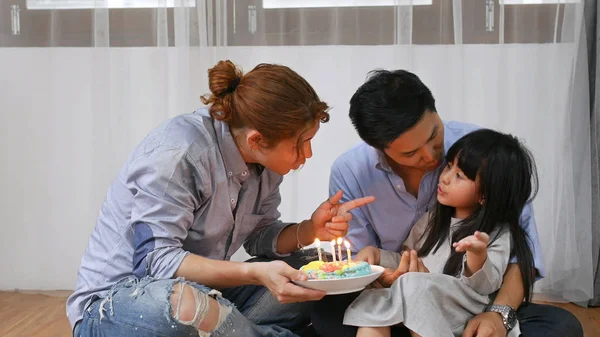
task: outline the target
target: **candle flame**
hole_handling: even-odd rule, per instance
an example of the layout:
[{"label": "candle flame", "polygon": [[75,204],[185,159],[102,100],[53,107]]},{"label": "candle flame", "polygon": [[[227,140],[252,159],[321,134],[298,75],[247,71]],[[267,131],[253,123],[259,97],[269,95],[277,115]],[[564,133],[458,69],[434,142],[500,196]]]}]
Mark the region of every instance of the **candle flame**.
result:
[{"label": "candle flame", "polygon": [[337,244],[340,245],[341,245],[343,240],[340,236],[337,240]]},{"label": "candle flame", "polygon": [[346,248],[350,248],[350,243],[347,241],[344,242],[344,243],[346,247]]},{"label": "candle flame", "polygon": [[316,245],[320,245],[320,241],[317,237],[314,242]]}]

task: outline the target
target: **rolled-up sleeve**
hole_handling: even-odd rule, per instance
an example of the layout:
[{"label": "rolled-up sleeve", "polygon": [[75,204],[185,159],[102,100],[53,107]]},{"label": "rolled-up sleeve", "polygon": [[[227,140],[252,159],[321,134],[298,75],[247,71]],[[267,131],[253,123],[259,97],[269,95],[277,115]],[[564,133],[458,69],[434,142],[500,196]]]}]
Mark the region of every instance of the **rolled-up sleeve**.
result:
[{"label": "rolled-up sleeve", "polygon": [[133,272],[137,277],[150,276],[157,278],[172,278],[184,258],[189,253],[182,249],[183,242],[193,222],[195,209],[199,208],[202,178],[202,173],[186,152],[180,149],[164,148],[159,147],[141,156],[132,162],[128,170],[126,185],[133,195],[131,219],[130,219],[134,233],[134,241]]},{"label": "rolled-up sleeve", "polygon": [[244,247],[247,253],[252,256],[264,256],[272,258],[278,258],[287,256],[291,254],[281,254],[277,252],[277,244],[278,238],[283,229],[293,224],[285,223],[280,220],[280,213],[278,209],[281,199],[279,187],[284,178],[281,176],[272,189],[271,192],[265,199],[261,200],[260,215],[261,219],[244,243]]}]

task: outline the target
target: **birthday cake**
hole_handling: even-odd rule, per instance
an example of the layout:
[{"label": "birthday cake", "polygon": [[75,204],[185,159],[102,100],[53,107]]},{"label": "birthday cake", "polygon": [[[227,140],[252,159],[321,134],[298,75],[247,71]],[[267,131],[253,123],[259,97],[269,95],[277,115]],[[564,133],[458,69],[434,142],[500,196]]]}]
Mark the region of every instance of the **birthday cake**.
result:
[{"label": "birthday cake", "polygon": [[326,279],[340,279],[354,277],[365,276],[371,274],[371,267],[369,263],[363,261],[351,262],[345,261],[339,262],[335,262],[313,261],[301,267],[300,270],[305,272],[308,276],[309,280]]}]

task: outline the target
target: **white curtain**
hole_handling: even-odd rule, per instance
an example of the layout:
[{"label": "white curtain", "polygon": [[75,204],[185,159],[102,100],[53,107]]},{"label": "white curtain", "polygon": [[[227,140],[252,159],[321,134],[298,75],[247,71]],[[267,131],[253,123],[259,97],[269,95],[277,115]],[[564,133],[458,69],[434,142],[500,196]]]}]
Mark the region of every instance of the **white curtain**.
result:
[{"label": "white curtain", "polygon": [[304,76],[333,108],[331,122],[323,126],[314,141],[314,156],[301,171],[289,175],[283,184],[281,212],[285,221],[305,220],[327,193],[329,169],[335,158],[359,140],[347,117],[348,101],[370,70],[403,68],[415,72],[433,90],[441,118],[461,120],[514,133],[524,139],[536,156],[540,177],[540,191],[534,205],[548,275],[536,284],[535,292],[555,300],[585,301],[592,297],[591,184],[589,98],[582,2],[575,0],[507,0],[501,1],[457,0],[328,1],[192,0],[0,0],[2,17],[11,18],[11,25],[0,26],[0,92],[1,120],[0,147],[3,160],[0,170],[1,195],[0,289],[73,289],[80,259],[106,190],[130,151],[152,128],[167,118],[194,110],[201,105],[199,96],[207,92],[207,69],[222,59],[230,59],[247,71],[262,62],[284,63]]}]

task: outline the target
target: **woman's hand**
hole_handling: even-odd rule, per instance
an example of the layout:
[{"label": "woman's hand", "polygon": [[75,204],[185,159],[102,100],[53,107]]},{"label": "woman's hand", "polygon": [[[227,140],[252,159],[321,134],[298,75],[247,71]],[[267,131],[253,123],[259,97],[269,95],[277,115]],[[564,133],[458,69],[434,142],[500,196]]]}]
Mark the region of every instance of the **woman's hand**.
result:
[{"label": "woman's hand", "polygon": [[255,279],[260,284],[267,288],[280,303],[289,303],[319,300],[325,296],[325,292],[303,288],[292,283],[291,280],[295,280],[302,281],[307,280],[307,275],[303,272],[295,269],[282,261],[273,261],[269,262],[263,262],[249,263],[248,266],[251,271],[251,277]]},{"label": "woman's hand", "polygon": [[369,196],[355,199],[344,203],[339,203],[344,192],[340,190],[334,195],[320,205],[311,216],[311,221],[314,228],[314,232],[316,237],[323,241],[330,241],[339,237],[344,237],[348,231],[349,223],[352,219],[352,215],[349,211],[353,209],[371,203],[376,199],[372,196]]},{"label": "woman's hand", "polygon": [[375,247],[371,246],[367,246],[360,250],[357,254],[355,260],[359,261],[363,261],[367,262],[371,265],[379,265],[380,263],[381,254],[379,249]]},{"label": "woman's hand", "polygon": [[429,271],[425,266],[420,258],[419,259],[415,250],[410,251],[412,252],[405,251],[402,255],[398,268],[394,270],[386,268],[382,274],[377,280],[375,286],[387,288],[391,287],[392,285],[399,277],[408,272],[424,272],[428,273]]}]

